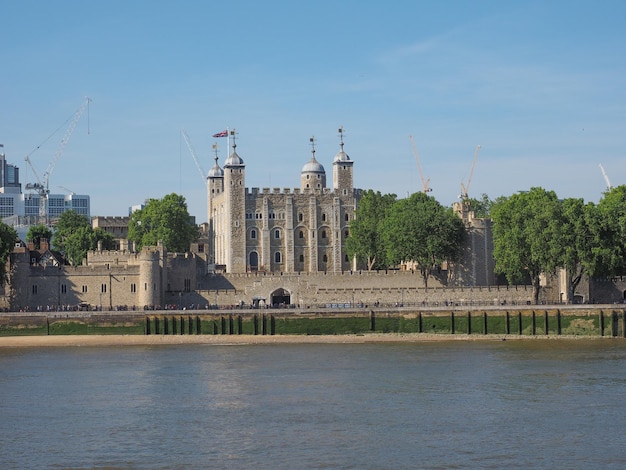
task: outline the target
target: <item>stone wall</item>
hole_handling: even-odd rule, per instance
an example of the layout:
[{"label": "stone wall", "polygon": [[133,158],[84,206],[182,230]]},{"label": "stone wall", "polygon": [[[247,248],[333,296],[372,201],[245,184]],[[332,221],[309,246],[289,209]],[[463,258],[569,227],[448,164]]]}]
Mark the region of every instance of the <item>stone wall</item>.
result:
[{"label": "stone wall", "polygon": [[222,306],[251,305],[255,299],[263,299],[266,305],[274,303],[275,297],[284,291],[290,298],[287,306],[316,307],[338,306],[342,307],[353,306],[396,305],[413,306],[480,305],[525,305],[532,300],[532,288],[528,286],[493,286],[468,288],[454,287],[445,288],[440,282],[430,280],[428,289],[425,288],[420,274],[416,272],[391,271],[369,272],[347,272],[341,274],[305,273],[299,274],[265,275],[261,274],[217,275],[213,276],[208,289],[184,294],[182,300],[177,292],[166,295],[166,303],[185,306],[198,305],[217,305]]}]

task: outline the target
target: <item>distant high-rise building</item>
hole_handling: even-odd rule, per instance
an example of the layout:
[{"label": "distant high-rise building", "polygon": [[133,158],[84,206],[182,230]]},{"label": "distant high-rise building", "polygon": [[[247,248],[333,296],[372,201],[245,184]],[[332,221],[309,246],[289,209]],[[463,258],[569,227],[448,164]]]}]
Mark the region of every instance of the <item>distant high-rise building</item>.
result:
[{"label": "distant high-rise building", "polygon": [[[82,215],[90,218],[90,199],[88,195],[68,194],[54,194],[37,191],[23,193],[19,175],[19,168],[7,162],[3,151],[0,155],[0,217],[4,223],[15,227],[39,224],[52,224],[64,211],[73,210]],[[41,206],[45,207],[46,213],[44,217],[40,215]],[[42,205],[42,196],[46,199]]]}]

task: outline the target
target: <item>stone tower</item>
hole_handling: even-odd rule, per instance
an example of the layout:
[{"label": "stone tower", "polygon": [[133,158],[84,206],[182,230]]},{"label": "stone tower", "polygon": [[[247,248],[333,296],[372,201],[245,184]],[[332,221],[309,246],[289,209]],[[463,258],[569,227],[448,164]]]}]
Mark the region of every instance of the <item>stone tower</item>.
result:
[{"label": "stone tower", "polygon": [[225,227],[224,251],[225,257],[223,264],[229,267],[229,272],[246,272],[246,236],[245,203],[245,164],[236,151],[235,130],[230,132],[233,139],[233,150],[224,165],[224,189],[225,199],[224,210],[225,216],[222,220],[226,224],[230,224],[230,227]]},{"label": "stone tower", "polygon": [[311,160],[304,165],[301,172],[301,190],[304,192],[312,190],[320,190],[326,188],[326,175],[324,167],[315,158],[315,138],[311,136],[310,141],[312,149],[312,153]]},{"label": "stone tower", "polygon": [[215,265],[216,261],[217,242],[216,229],[215,224],[217,220],[217,204],[214,203],[215,199],[223,193],[224,187],[224,172],[218,163],[217,145],[214,145],[215,155],[215,163],[209,172],[207,178],[207,191],[208,231],[209,245],[208,249],[209,257],[209,264]]},{"label": "stone tower", "polygon": [[343,127],[339,127],[340,143],[340,150],[333,159],[333,189],[337,196],[347,196],[349,197],[353,195],[353,162],[345,152],[344,150],[343,133]]}]

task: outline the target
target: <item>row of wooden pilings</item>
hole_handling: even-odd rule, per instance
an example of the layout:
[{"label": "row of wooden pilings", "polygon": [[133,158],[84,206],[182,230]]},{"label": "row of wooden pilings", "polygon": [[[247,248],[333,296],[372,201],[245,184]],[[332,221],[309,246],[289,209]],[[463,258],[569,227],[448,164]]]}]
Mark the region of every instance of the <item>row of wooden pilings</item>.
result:
[{"label": "row of wooden pilings", "polygon": [[[145,335],[195,335],[205,334],[222,335],[243,334],[243,315],[232,316],[204,317],[204,322],[201,316],[180,316],[156,315],[145,317]],[[451,311],[444,314],[424,314],[418,311],[417,318],[417,333],[425,333],[424,323],[429,317],[449,317],[451,334],[489,334],[524,335],[523,317],[528,317],[521,312],[504,312],[504,331],[490,331],[488,325],[489,316],[487,311],[477,312],[468,311],[462,313]],[[626,310],[621,313],[614,311],[607,314],[601,310],[598,315],[598,332],[600,336],[605,336],[608,324],[611,336],[618,337],[620,315],[622,326],[622,336],[626,339]],[[252,329],[246,334],[263,335],[274,335],[276,331],[276,318],[272,315],[256,315],[252,317]],[[534,311],[530,314],[530,330],[525,333],[535,336],[539,328],[543,329],[543,334],[550,335],[550,313],[546,310],[538,313]],[[558,309],[552,318],[556,318],[556,325],[552,324],[552,331],[557,335],[562,335],[562,313]],[[376,332],[376,313],[370,309],[369,316],[369,331]],[[466,316],[466,331],[457,331],[457,323],[460,316]],[[476,321],[472,321],[478,316],[481,318],[479,331],[475,331]],[[511,323],[516,327],[514,332]],[[503,316],[500,312],[497,316]]]},{"label": "row of wooden pilings", "polygon": [[[146,335],[189,335],[212,334],[214,335],[243,334],[243,318],[241,315],[234,317],[231,315],[212,319],[203,327],[201,316],[147,316],[145,320],[145,325],[144,329]],[[254,315],[252,321],[252,334],[257,335],[275,335],[275,320],[274,316],[260,315],[262,316]]]},{"label": "row of wooden pilings", "polygon": [[[607,327],[607,321],[611,321],[611,327],[610,329],[612,336],[618,336],[619,313],[614,311],[607,315],[601,310],[598,315],[599,325],[599,335],[604,337]],[[515,334],[523,335],[523,324],[522,319],[523,315],[521,311],[512,314],[508,311],[505,312],[505,335]],[[537,328],[541,321],[539,318],[543,315],[543,331],[545,335],[549,335],[549,313],[546,309],[542,314],[537,314],[534,310],[531,314],[531,330],[530,335],[535,336],[537,333]],[[488,326],[488,315],[487,311],[482,311],[482,331],[473,331],[472,326],[472,321],[473,315],[471,311],[467,311],[466,315],[467,323],[467,329],[466,334],[483,334],[485,335],[497,332],[490,332]],[[450,311],[450,322],[451,334],[456,334],[456,320],[459,315],[454,311]],[[561,336],[562,332],[561,322],[562,318],[561,311],[556,310],[556,334]],[[423,322],[423,316],[421,312],[418,313],[418,327],[419,333],[424,333]],[[626,312],[622,312],[622,336],[626,339]],[[370,326],[372,331],[375,331],[375,316],[373,310],[370,313]],[[514,314],[517,318],[517,331],[512,331],[511,326],[511,318]]]}]

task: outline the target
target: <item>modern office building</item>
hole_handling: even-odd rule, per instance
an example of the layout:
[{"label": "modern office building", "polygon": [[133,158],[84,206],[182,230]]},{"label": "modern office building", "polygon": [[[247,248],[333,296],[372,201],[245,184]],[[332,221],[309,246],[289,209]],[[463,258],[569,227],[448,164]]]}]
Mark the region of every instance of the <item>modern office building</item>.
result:
[{"label": "modern office building", "polygon": [[19,177],[19,168],[7,162],[6,157],[0,145],[0,217],[4,223],[14,227],[25,227],[41,223],[46,224],[52,224],[64,211],[73,210],[82,215],[90,218],[90,199],[88,195],[68,194],[52,194],[42,188],[30,190],[23,192]]}]

